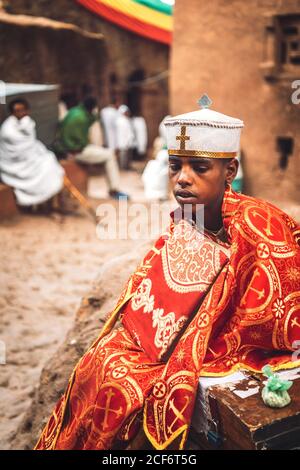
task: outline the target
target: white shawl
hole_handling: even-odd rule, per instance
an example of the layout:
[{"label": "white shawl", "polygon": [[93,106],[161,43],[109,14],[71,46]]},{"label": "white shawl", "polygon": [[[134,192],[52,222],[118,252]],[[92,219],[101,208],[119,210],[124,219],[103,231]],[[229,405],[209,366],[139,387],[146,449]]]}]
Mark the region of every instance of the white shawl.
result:
[{"label": "white shawl", "polygon": [[3,123],[0,130],[0,176],[2,181],[13,188],[17,199],[18,204],[26,206],[44,202],[56,194],[62,189],[63,185],[64,170],[56,159],[55,155],[45,147],[43,143],[36,139],[35,123],[28,115],[19,120],[14,116],[10,116]]}]

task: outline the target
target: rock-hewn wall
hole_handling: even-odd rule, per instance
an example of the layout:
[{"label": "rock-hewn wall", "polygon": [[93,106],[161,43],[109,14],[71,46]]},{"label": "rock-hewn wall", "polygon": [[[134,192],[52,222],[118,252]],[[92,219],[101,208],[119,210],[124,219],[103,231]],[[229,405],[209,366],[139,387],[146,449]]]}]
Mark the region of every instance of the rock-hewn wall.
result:
[{"label": "rock-hewn wall", "polygon": [[[291,97],[293,90],[291,86],[293,79],[300,78],[300,65],[285,79],[280,75],[277,80],[266,80],[266,67],[269,61],[275,61],[275,51],[271,49],[276,45],[276,38],[271,28],[274,16],[300,12],[300,0],[289,0],[282,2],[274,0],[235,0],[231,1],[223,0],[202,1],[198,0],[176,0],[175,9],[175,27],[171,61],[170,101],[172,115],[197,109],[197,99],[206,91],[213,100],[213,109],[243,119],[245,123],[245,128],[242,133],[242,148],[244,152],[244,167],[248,192],[254,195],[267,198],[299,200],[300,184],[300,140],[299,136],[300,106],[292,103]],[[286,170],[279,170],[279,154],[277,150],[277,138],[282,136],[294,138],[294,150]]]},{"label": "rock-hewn wall", "polygon": [[[6,39],[5,54],[2,53],[2,44],[4,44],[4,36],[0,36],[0,47],[3,60],[0,64],[0,80],[4,76],[11,81],[17,77],[18,83],[25,80],[63,83],[63,87],[72,89],[74,85],[80,85],[87,83],[93,86],[95,94],[99,94],[101,107],[109,103],[110,78],[113,73],[118,80],[114,86],[121,101],[126,101],[128,90],[128,78],[136,71],[143,71],[145,77],[154,76],[168,69],[169,55],[169,47],[143,38],[128,31],[112,24],[91,13],[79,5],[75,1],[63,0],[56,2],[49,0],[38,0],[31,2],[24,0],[7,0],[2,2],[7,12],[14,14],[24,14],[45,17],[74,24],[88,31],[104,33],[104,40],[102,45],[96,45],[94,41],[82,41],[80,38],[73,43],[65,40],[62,36],[52,42],[52,36],[47,38],[43,33],[30,31],[20,36],[20,33],[9,31],[5,38],[12,37],[12,42]],[[168,79],[154,83],[141,87],[141,111],[147,122],[150,142],[156,137],[160,120],[168,113]],[[3,64],[9,59],[9,69]],[[19,37],[15,38],[18,33]]]},{"label": "rock-hewn wall", "polygon": [[[8,82],[25,83],[41,83],[60,84],[63,91],[76,89],[88,76],[88,80],[98,91],[105,84],[105,71],[108,60],[106,46],[104,40],[87,38],[73,31],[33,26],[21,26],[17,24],[7,24],[3,22],[0,29],[0,79]],[[99,58],[96,62],[95,57]]]}]

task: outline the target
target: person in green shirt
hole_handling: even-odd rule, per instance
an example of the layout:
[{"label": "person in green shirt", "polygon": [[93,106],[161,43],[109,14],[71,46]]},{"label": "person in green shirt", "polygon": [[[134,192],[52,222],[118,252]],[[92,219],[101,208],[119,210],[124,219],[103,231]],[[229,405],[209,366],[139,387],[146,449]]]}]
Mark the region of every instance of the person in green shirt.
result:
[{"label": "person in green shirt", "polygon": [[94,97],[91,96],[84,98],[83,103],[70,109],[65,117],[60,124],[57,137],[54,148],[57,153],[69,157],[73,157],[76,161],[86,164],[99,164],[103,163],[105,165],[106,175],[110,196],[116,199],[127,197],[129,196],[119,190],[120,177],[118,165],[115,153],[112,149],[104,148],[101,144],[101,138],[98,138],[97,144],[90,142],[90,131],[92,126],[97,120],[95,110],[97,106],[97,102]]}]

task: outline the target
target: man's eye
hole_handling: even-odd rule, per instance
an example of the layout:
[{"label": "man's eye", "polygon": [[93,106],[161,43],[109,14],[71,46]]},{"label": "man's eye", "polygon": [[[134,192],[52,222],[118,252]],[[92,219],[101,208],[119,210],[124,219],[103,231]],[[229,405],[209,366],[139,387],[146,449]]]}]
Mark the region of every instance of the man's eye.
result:
[{"label": "man's eye", "polygon": [[202,167],[196,166],[195,168],[194,166],[194,171],[198,172],[199,173],[204,173],[209,169],[206,167]]},{"label": "man's eye", "polygon": [[179,165],[175,163],[170,163],[169,166],[170,170],[175,172],[180,170],[180,165]]}]

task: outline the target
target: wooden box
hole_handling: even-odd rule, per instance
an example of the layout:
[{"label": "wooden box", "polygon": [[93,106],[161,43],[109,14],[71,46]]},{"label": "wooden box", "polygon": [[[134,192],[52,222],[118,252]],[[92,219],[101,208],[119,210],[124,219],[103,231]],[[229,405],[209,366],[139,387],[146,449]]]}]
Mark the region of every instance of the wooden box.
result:
[{"label": "wooden box", "polygon": [[293,386],[289,391],[292,401],[289,405],[281,409],[268,408],[263,402],[261,396],[261,391],[264,385],[265,377],[260,375],[254,376],[245,373],[238,377],[242,373],[233,374],[233,381],[227,381],[223,378],[224,383],[212,384],[205,385],[206,378],[200,378],[204,385],[199,387],[199,391],[195,414],[197,418],[193,423],[189,438],[191,447],[195,449],[259,450],[268,449],[291,449],[300,448],[300,368],[292,370],[281,372],[284,378],[293,380]]}]

